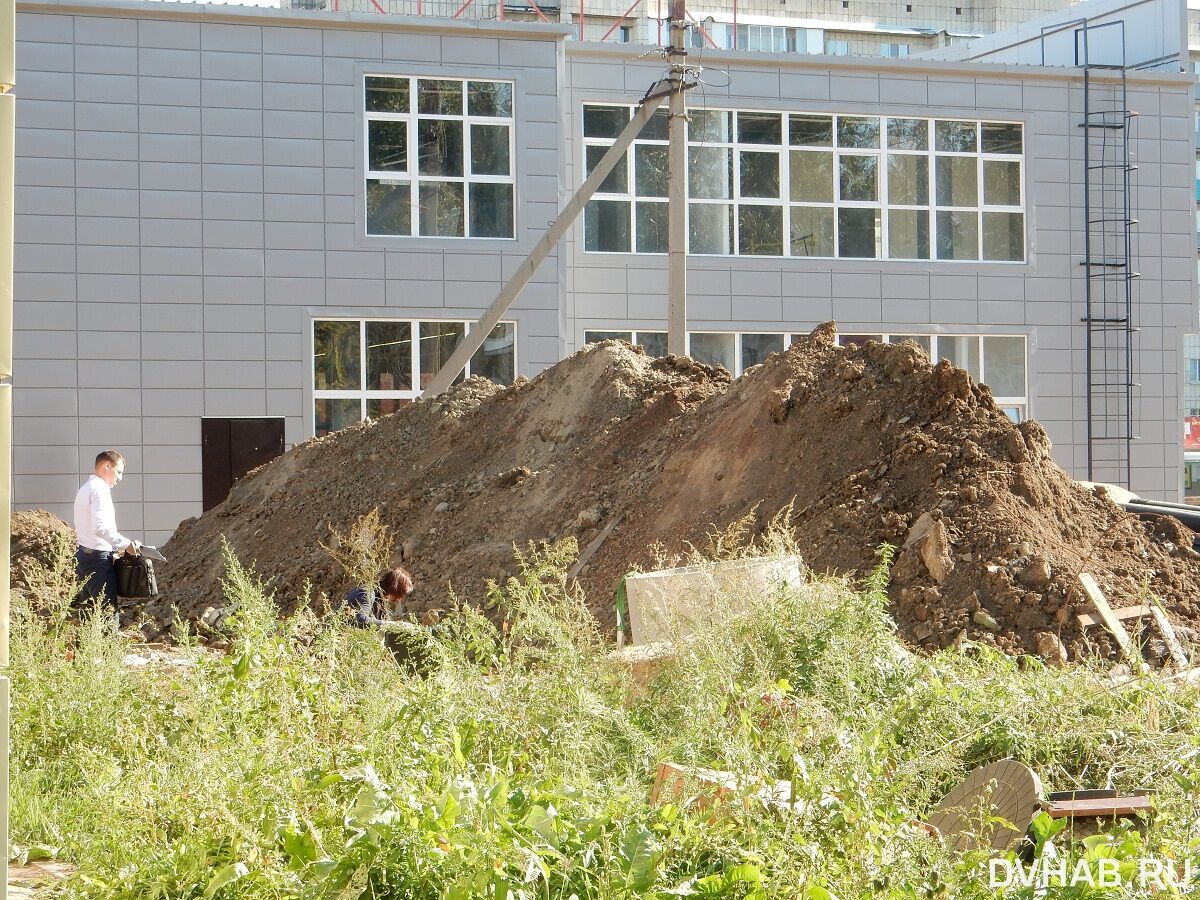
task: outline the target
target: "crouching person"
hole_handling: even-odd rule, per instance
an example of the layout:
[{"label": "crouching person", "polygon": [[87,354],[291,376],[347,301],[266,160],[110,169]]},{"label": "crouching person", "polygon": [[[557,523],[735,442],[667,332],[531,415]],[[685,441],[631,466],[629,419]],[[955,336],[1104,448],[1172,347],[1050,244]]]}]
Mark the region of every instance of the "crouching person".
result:
[{"label": "crouching person", "polygon": [[355,627],[379,629],[384,645],[402,669],[424,675],[428,674],[436,665],[436,646],[429,629],[401,618],[406,614],[405,603],[413,588],[412,576],[403,567],[393,567],[381,573],[375,588],[359,587],[346,593],[346,605],[353,613]]}]

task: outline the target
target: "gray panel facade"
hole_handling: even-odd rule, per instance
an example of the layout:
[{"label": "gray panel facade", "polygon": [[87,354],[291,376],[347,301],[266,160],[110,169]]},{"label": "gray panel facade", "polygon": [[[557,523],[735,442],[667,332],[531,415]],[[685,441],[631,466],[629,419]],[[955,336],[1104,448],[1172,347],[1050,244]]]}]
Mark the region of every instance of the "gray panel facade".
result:
[{"label": "gray panel facade", "polygon": [[[113,445],[127,454],[129,473],[118,494],[122,529],[154,543],[164,540],[182,518],[200,513],[200,417],[282,416],[289,445],[312,435],[311,320],[325,316],[467,319],[478,317],[581,179],[581,104],[633,101],[661,74],[662,64],[614,46],[566,45],[563,28],[157,4],[34,4],[18,8],[15,495],[18,506],[43,506],[67,518],[73,493],[96,450]],[[1078,73],[977,64],[705,54],[706,66],[729,70],[730,83],[692,94],[692,104],[726,108],[1017,120],[1025,123],[1026,262],[960,263],[694,256],[689,262],[691,327],[699,331],[801,332],[830,317],[846,332],[1023,335],[1028,340],[1029,412],[1048,428],[1058,461],[1079,476],[1085,454],[1079,232],[1083,220]],[[364,234],[363,73],[511,79],[515,82],[516,239],[382,238]],[[1173,498],[1179,494],[1182,335],[1196,318],[1191,84],[1184,76],[1130,74],[1132,106],[1139,111],[1138,162],[1141,273],[1138,332],[1139,435],[1134,451],[1134,490]],[[517,370],[530,376],[580,346],[585,331],[665,327],[665,257],[585,252],[581,222],[505,317],[517,324]]]}]

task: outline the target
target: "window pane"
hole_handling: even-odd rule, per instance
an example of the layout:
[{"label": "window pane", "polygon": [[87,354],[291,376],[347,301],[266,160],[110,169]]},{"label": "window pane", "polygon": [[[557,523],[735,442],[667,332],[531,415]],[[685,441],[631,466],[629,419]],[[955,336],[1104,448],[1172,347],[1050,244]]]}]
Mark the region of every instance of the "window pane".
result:
[{"label": "window pane", "polygon": [[470,228],[472,237],[489,237],[510,238],[514,236],[513,213],[513,186],[509,184],[478,183],[470,185]]},{"label": "window pane", "polygon": [[408,405],[413,401],[407,398],[367,398],[367,419],[373,419],[397,412],[404,406]]},{"label": "window pane", "polygon": [[784,351],[783,334],[741,334],[741,370],[744,371],[752,366],[762,363],[770,353]]},{"label": "window pane", "polygon": [[368,122],[368,166],[371,171],[407,171],[407,136],[408,122],[372,120]]},{"label": "window pane", "polygon": [[723,111],[703,110],[690,110],[689,139],[692,143],[711,142],[730,142],[732,137],[731,124],[731,113]]},{"label": "window pane", "polygon": [[412,335],[411,322],[368,321],[366,325],[367,335],[367,390],[412,390]]},{"label": "window pane", "polygon": [[360,323],[356,321],[340,321],[318,320],[314,322],[314,390],[360,390]]},{"label": "window pane", "polygon": [[937,336],[937,354],[939,359],[946,359],[956,366],[965,369],[976,382],[980,381],[979,339],[975,336]]},{"label": "window pane", "polygon": [[659,145],[637,145],[635,149],[635,175],[636,195],[641,196],[666,197],[668,192],[668,147]]},{"label": "window pane", "polygon": [[[628,192],[628,175],[627,154],[620,157],[611,172],[606,176],[597,190],[602,193],[619,193],[623,194]],[[591,174],[608,150],[608,146],[587,146],[585,149],[587,174]]]},{"label": "window pane", "polygon": [[841,199],[853,201],[878,201],[877,171],[879,159],[874,156],[856,155],[841,155],[840,160],[840,181]]},{"label": "window pane", "polygon": [[665,141],[669,139],[669,113],[664,109],[658,109],[651,117],[649,121],[645,124],[637,135],[638,139]]},{"label": "window pane", "polygon": [[839,209],[838,216],[839,257],[872,258],[879,256],[879,211],[871,209],[851,209]]},{"label": "window pane", "polygon": [[[464,323],[457,322],[420,322],[419,326],[420,348],[419,354],[420,372],[420,387],[424,389],[446,360],[448,360],[465,331]],[[462,379],[461,372],[455,383]]]},{"label": "window pane", "polygon": [[931,338],[926,335],[901,335],[893,334],[889,336],[889,343],[896,344],[906,341],[911,341],[916,343],[929,355],[931,348]]},{"label": "window pane", "polygon": [[693,198],[706,199],[731,199],[733,182],[732,153],[731,149],[716,147],[690,147],[689,152],[689,196]]},{"label": "window pane", "polygon": [[618,107],[596,106],[586,105],[584,109],[583,118],[583,132],[585,137],[608,138],[616,138],[631,119],[628,107]]},{"label": "window pane", "polygon": [[889,257],[897,259],[928,259],[930,251],[929,226],[929,212],[924,210],[898,210],[894,209],[889,211]]},{"label": "window pane", "polygon": [[418,112],[424,114],[447,115],[463,115],[463,82],[456,80],[439,80],[419,79],[418,84]]},{"label": "window pane", "polygon": [[732,253],[733,239],[732,207],[728,204],[689,204],[689,249],[691,253],[727,255]]},{"label": "window pane", "polygon": [[472,124],[471,129],[471,170],[473,174],[504,176],[510,175],[509,135],[511,130],[507,125],[488,125]]},{"label": "window pane", "polygon": [[365,79],[365,107],[367,111],[402,113],[409,113],[409,98],[410,82],[408,78],[369,76]]},{"label": "window pane", "polygon": [[738,140],[743,143],[774,144],[782,144],[782,118],[781,114],[757,113],[745,113],[739,112],[737,116]]},{"label": "window pane", "polygon": [[1020,171],[1020,163],[1016,161],[983,160],[984,203],[988,205],[1019,206],[1021,198]]},{"label": "window pane", "polygon": [[935,146],[938,151],[951,152],[977,152],[977,128],[975,122],[955,121],[938,121],[935,126],[936,136]]},{"label": "window pane", "polygon": [[740,161],[740,192],[742,197],[769,198],[778,198],[780,194],[780,157],[778,153],[741,151],[739,155]]},{"label": "window pane", "polygon": [[927,205],[929,201],[928,180],[928,156],[919,156],[888,154],[888,199],[890,204],[907,205]]},{"label": "window pane", "polygon": [[647,202],[643,201],[636,204],[636,251],[643,253],[666,253],[668,249],[668,204],[664,202]]},{"label": "window pane", "polygon": [[597,343],[606,340],[622,340],[630,343],[632,338],[632,333],[628,331],[590,331],[585,331],[585,343]]},{"label": "window pane", "polygon": [[979,217],[977,212],[939,211],[937,215],[937,258],[944,260],[971,260],[978,259]]},{"label": "window pane", "polygon": [[978,199],[976,157],[937,157],[936,164],[937,204],[943,206],[962,206],[973,207],[978,205]]},{"label": "window pane", "polygon": [[1025,349],[1025,340],[1020,337],[998,337],[984,336],[984,380],[991,389],[995,397],[1024,397],[1026,392]]},{"label": "window pane", "polygon": [[1005,261],[1024,261],[1024,216],[1020,213],[1002,213],[984,212],[983,217],[983,230],[984,258],[988,260]]},{"label": "window pane", "polygon": [[791,200],[809,202],[833,202],[833,152],[792,151],[790,160]]},{"label": "window pane", "polygon": [[435,120],[419,120],[418,125],[419,155],[419,165],[421,174],[441,176],[459,177],[463,176],[463,124],[457,121]]},{"label": "window pane", "polygon": [[739,252],[744,255],[762,255],[781,256],[783,251],[782,208],[774,206],[762,206],[740,205],[738,209],[739,223]]},{"label": "window pane", "polygon": [[515,323],[498,323],[481,346],[472,356],[470,362],[470,371],[473,376],[485,377],[500,385],[511,385],[515,376]]},{"label": "window pane", "polygon": [[596,252],[630,252],[631,246],[630,201],[592,200],[587,205],[585,212],[585,250]]},{"label": "window pane", "polygon": [[371,234],[390,235],[411,235],[411,194],[409,182],[368,180],[366,186],[367,232]]},{"label": "window pane", "polygon": [[321,436],[348,427],[361,421],[361,402],[357,399],[343,399],[319,398],[314,401],[314,428],[316,436]]},{"label": "window pane", "polygon": [[1024,403],[1016,405],[1008,405],[1001,407],[1001,411],[1010,418],[1013,423],[1018,424],[1022,422],[1026,418],[1025,407]]},{"label": "window pane", "polygon": [[471,116],[483,116],[512,117],[512,85],[507,83],[493,82],[479,82],[473,81],[468,83],[468,111]]},{"label": "window pane", "polygon": [[455,236],[460,237],[464,235],[464,208],[463,183],[427,182],[419,186],[420,208],[419,230],[422,236]]},{"label": "window pane", "polygon": [[665,356],[667,353],[667,332],[641,332],[639,331],[636,336],[636,343],[643,348],[648,355],[655,357]]},{"label": "window pane", "polygon": [[879,119],[874,117],[838,117],[838,145],[842,147],[863,148],[879,148]]},{"label": "window pane", "polygon": [[811,116],[791,115],[789,119],[789,141],[792,146],[831,146],[833,134],[832,116]]},{"label": "window pane", "polygon": [[694,360],[708,365],[722,366],[732,374],[735,370],[735,336],[731,333],[690,333],[689,337],[690,345],[690,355]]},{"label": "window pane", "polygon": [[1018,154],[1022,152],[1022,126],[1018,124],[996,123],[982,123],[982,152],[987,153],[1007,153]]},{"label": "window pane", "polygon": [[928,149],[928,121],[920,119],[889,119],[887,127],[888,135],[888,147],[893,149],[923,151]]},{"label": "window pane", "polygon": [[792,206],[791,211],[791,251],[793,256],[822,257],[834,257],[834,212],[832,207],[806,207]]}]

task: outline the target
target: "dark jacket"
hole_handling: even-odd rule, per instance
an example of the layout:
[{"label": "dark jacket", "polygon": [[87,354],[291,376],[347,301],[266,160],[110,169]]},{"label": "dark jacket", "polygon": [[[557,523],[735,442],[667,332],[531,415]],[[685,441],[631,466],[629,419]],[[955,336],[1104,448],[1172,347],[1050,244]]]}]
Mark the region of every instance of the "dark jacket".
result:
[{"label": "dark jacket", "polygon": [[345,596],[346,605],[354,611],[354,626],[364,628],[382,625],[382,605],[374,591],[363,587],[350,590]]}]

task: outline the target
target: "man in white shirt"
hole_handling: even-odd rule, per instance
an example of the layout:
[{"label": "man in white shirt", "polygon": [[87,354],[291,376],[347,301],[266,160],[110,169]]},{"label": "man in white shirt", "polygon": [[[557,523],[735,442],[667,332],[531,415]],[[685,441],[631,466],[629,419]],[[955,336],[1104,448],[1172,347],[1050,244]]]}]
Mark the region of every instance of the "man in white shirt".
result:
[{"label": "man in white shirt", "polygon": [[86,603],[103,595],[106,603],[115,611],[118,593],[114,558],[124,551],[135,555],[140,544],[121,535],[117,529],[111,490],[123,478],[124,460],[121,454],[114,450],[104,450],[96,456],[94,472],[78,491],[74,503],[74,522],[78,545],[76,553],[77,577],[85,583],[79,595],[81,601]]}]

